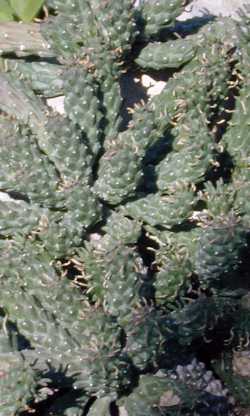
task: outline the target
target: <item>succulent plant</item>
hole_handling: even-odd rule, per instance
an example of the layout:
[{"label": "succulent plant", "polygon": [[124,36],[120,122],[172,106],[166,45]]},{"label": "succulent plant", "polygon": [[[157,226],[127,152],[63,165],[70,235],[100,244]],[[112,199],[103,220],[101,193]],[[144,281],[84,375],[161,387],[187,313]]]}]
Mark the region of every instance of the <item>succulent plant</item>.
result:
[{"label": "succulent plant", "polygon": [[[197,25],[175,22],[187,2],[181,0],[141,2],[135,7],[133,0],[70,1],[48,0],[49,17],[40,23],[29,24],[1,23],[0,44],[0,313],[0,415],[5,416],[37,413],[53,416],[106,416],[119,412],[120,416],[161,415],[232,415],[234,403],[249,407],[247,369],[249,357],[249,232],[250,228],[249,181],[249,77],[250,55],[248,42],[250,30],[247,8],[240,16],[241,21],[217,19]],[[171,70],[171,77],[160,94],[131,108],[128,122],[120,85],[123,75],[140,70]],[[63,114],[52,110],[46,99],[60,95],[64,103]],[[221,366],[220,356],[226,357],[227,367]]]}]

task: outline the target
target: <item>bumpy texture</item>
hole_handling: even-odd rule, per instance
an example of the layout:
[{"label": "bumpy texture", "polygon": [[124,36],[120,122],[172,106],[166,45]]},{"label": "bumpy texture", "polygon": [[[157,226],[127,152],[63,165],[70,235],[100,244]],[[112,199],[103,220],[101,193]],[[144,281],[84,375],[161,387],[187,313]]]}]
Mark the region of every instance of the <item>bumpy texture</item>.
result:
[{"label": "bumpy texture", "polygon": [[[250,319],[249,248],[250,214],[250,154],[249,119],[250,21],[246,10],[241,12],[241,21],[223,20],[176,23],[175,19],[189,1],[173,0],[141,1],[136,9],[132,0],[50,0],[46,2],[49,15],[40,24],[22,25],[14,23],[0,24],[0,381],[0,416],[14,416],[36,414],[50,416],[172,416],[176,415],[229,416],[235,414],[234,406],[249,407],[250,366],[249,349]],[[170,68],[172,75],[160,95],[125,110],[120,85],[125,72],[138,73],[139,69],[159,71],[159,76]],[[46,98],[63,95],[64,114],[56,114],[46,103]]]}]

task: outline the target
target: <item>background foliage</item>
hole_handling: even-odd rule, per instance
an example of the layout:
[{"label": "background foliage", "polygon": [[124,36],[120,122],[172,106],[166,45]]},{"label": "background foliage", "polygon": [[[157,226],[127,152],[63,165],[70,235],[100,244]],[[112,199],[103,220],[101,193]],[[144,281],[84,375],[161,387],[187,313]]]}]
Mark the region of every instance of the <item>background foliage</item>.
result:
[{"label": "background foliage", "polygon": [[18,19],[22,21],[27,22],[31,21],[37,14],[41,8],[44,2],[43,0],[0,0],[0,21],[12,21]]}]

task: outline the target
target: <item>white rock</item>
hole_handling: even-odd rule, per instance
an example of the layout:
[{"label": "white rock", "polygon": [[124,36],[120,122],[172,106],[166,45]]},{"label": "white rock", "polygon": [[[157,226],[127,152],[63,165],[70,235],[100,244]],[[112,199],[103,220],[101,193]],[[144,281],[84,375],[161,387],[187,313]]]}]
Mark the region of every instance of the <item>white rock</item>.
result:
[{"label": "white rock", "polygon": [[13,201],[13,200],[9,195],[9,194],[4,192],[0,192],[0,201]]},{"label": "white rock", "polygon": [[178,20],[184,20],[189,19],[196,16],[201,16],[205,14],[228,16],[232,16],[237,17],[237,10],[245,5],[250,5],[250,0],[194,0],[186,7],[186,11],[179,16]]},{"label": "white rock", "polygon": [[50,107],[56,112],[61,113],[59,114],[63,114],[65,113],[64,108],[64,96],[56,96],[58,97],[48,98],[46,101],[47,105]]},{"label": "white rock", "polygon": [[123,407],[119,407],[119,416],[128,416],[128,414],[125,408]]},{"label": "white rock", "polygon": [[145,87],[147,90],[147,95],[150,97],[152,97],[161,93],[164,88],[166,84],[166,82],[164,81],[157,81],[148,75],[144,74],[143,74],[140,81],[144,88]]}]

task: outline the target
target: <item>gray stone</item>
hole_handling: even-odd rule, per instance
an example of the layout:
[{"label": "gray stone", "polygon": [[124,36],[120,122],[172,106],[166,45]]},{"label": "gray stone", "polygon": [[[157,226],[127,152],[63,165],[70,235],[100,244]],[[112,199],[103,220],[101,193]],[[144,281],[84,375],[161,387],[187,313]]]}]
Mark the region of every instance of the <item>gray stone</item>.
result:
[{"label": "gray stone", "polygon": [[189,19],[195,16],[201,16],[205,14],[216,15],[228,16],[232,16],[237,17],[237,11],[245,5],[250,7],[250,0],[194,0],[186,7],[186,11],[177,19],[180,20],[184,20]]},{"label": "gray stone", "polygon": [[[186,7],[186,11],[180,16],[179,20],[184,20],[189,19],[195,16],[201,16],[205,14],[217,15],[228,16],[232,16],[232,15],[237,17],[237,10],[245,5],[250,5],[250,0],[194,0]],[[146,2],[155,2],[158,0],[135,0],[134,5],[137,8],[141,3]]]}]

